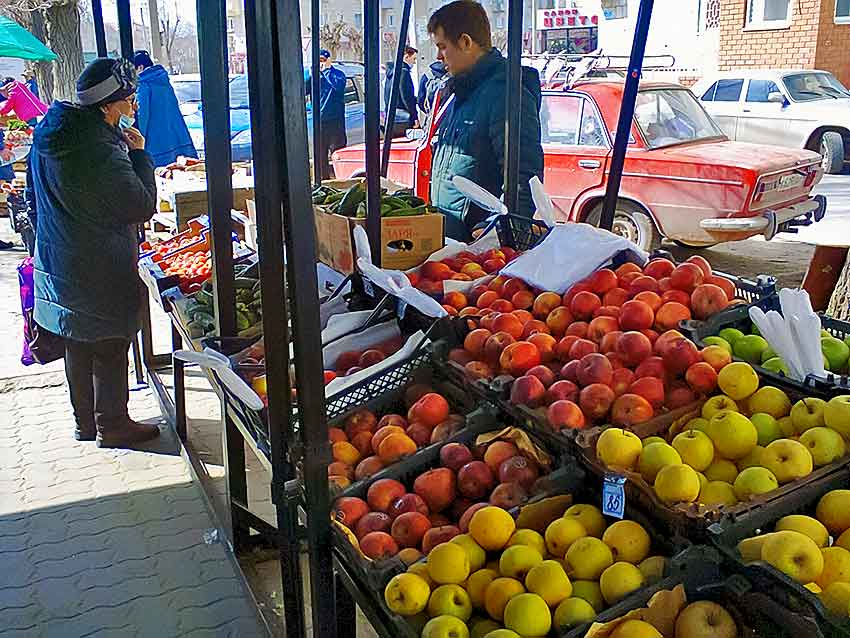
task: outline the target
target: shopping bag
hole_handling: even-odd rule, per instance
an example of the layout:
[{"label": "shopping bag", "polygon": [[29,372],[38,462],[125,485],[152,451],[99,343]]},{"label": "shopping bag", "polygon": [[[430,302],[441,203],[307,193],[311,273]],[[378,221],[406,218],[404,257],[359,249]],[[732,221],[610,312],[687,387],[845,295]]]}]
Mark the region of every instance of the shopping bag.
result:
[{"label": "shopping bag", "polygon": [[50,332],[38,325],[33,318],[34,300],[33,270],[32,257],[27,257],[17,267],[18,273],[23,321],[23,350],[21,359],[22,365],[30,365],[37,363],[44,365],[64,357],[64,342],[61,337]]}]

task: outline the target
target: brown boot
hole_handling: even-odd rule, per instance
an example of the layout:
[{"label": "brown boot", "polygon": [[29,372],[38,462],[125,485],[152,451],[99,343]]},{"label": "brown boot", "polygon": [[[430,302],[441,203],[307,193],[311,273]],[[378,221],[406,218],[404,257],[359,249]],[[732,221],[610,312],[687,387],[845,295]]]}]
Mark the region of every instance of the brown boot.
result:
[{"label": "brown boot", "polygon": [[78,441],[95,441],[97,432],[94,422],[90,424],[84,423],[77,423],[74,432],[74,438]]},{"label": "brown boot", "polygon": [[124,424],[119,427],[114,427],[104,428],[99,426],[97,434],[96,445],[100,448],[125,448],[157,438],[161,434],[158,425],[138,423],[128,418]]}]

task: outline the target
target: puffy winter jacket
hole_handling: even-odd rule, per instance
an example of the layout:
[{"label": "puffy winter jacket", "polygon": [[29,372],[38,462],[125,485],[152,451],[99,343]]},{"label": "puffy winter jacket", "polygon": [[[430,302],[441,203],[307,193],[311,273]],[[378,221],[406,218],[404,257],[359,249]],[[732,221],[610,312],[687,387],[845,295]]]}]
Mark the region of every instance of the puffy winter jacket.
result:
[{"label": "puffy winter jacket", "polygon": [[137,90],[137,98],[139,106],[137,114],[137,126],[146,139],[146,149],[153,158],[155,166],[165,166],[175,161],[178,156],[197,157],[197,153],[182,115],[167,72],[160,64],[146,69],[139,74],[139,82]]},{"label": "puffy winter jacket", "polygon": [[[464,176],[498,197],[503,194],[507,61],[498,50],[492,49],[469,72],[450,79],[449,89],[455,96],[440,121],[437,132],[438,139],[432,161],[431,202],[446,215],[446,235],[455,239],[468,241],[472,228],[486,217],[487,213],[469,202],[450,182],[455,175]],[[528,182],[533,175],[543,178],[543,155],[539,114],[541,99],[539,76],[536,70],[523,66],[520,129],[519,166],[519,209],[510,212],[531,217],[533,208]]]}]

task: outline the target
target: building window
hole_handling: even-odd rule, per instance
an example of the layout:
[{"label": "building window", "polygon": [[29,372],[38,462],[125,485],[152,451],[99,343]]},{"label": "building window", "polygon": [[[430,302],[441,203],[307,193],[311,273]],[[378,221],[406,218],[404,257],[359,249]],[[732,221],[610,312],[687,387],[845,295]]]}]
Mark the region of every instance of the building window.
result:
[{"label": "building window", "polygon": [[850,0],[836,0],[835,18],[835,22],[841,24],[850,24]]},{"label": "building window", "polygon": [[504,17],[500,15],[496,17],[496,28],[501,30],[505,28],[505,22]]},{"label": "building window", "polygon": [[355,28],[360,29],[364,28],[363,27],[363,17],[362,13],[355,13],[354,16],[354,24]]},{"label": "building window", "polygon": [[387,16],[387,26],[390,27],[394,27],[395,25],[395,14],[393,13],[388,13]]},{"label": "building window", "polygon": [[708,0],[703,4],[704,8],[704,17],[703,22],[705,30],[716,29],[720,27],[720,0]]},{"label": "building window", "polygon": [[601,4],[603,12],[605,18],[609,20],[626,18],[628,15],[628,0],[602,0]]},{"label": "building window", "polygon": [[749,0],[748,4],[747,19],[747,26],[755,28],[778,28],[789,26],[791,15],[791,4],[790,0]]}]

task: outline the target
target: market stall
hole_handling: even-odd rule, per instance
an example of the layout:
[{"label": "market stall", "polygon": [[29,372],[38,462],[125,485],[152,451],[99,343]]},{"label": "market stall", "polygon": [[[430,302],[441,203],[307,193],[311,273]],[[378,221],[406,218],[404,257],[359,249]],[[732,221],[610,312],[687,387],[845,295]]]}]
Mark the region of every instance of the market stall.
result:
[{"label": "market stall", "polygon": [[[287,635],[307,633],[298,538],[308,539],[313,635],[354,636],[356,602],[380,636],[613,636],[848,636],[850,502],[847,325],[812,313],[805,296],[777,289],[769,276],[753,281],[716,271],[700,256],[678,264],[662,253],[649,255],[603,229],[546,221],[550,204],[539,184],[531,184],[541,221],[512,216],[517,200],[518,119],[507,119],[505,199],[495,203],[459,182],[495,213],[481,237],[469,245],[442,243],[415,263],[393,268],[383,259],[385,213],[405,208],[430,216],[411,200],[389,201],[381,194],[377,83],[367,81],[378,47],[377,6],[366,2],[367,100],[367,174],[365,189],[315,190],[307,158],[299,7],[262,0],[247,3],[248,67],[254,137],[254,187],[258,243],[256,254],[232,235],[233,173],[229,155],[223,3],[200,7],[209,227],[192,221],[184,234],[151,247],[139,267],[152,295],[172,319],[180,358],[202,363],[222,398],[233,543],[238,552],[263,539],[280,547]],[[354,215],[345,223],[354,249],[349,285],[330,295],[318,293],[316,215],[336,215],[350,208]],[[601,223],[610,228],[626,149],[652,2],[643,0]],[[271,470],[276,530],[248,509],[243,445],[246,441]],[[510,3],[510,82],[519,86],[522,3]],[[518,115],[518,91],[507,92],[508,113]]]}]

